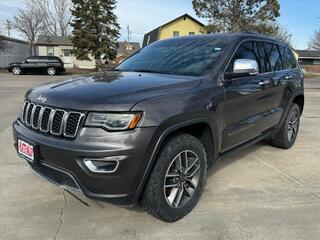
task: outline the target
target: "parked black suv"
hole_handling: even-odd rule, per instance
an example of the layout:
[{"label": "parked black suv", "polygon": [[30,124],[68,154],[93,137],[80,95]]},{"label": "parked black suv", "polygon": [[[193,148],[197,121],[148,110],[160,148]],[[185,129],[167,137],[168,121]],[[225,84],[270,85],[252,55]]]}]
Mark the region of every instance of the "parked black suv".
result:
[{"label": "parked black suv", "polygon": [[180,37],[156,42],[141,50],[121,64],[113,71],[90,76],[83,76],[39,86],[28,91],[22,108],[21,115],[13,124],[14,144],[20,156],[26,159],[34,171],[51,181],[65,188],[80,191],[89,197],[106,200],[125,205],[132,205],[142,203],[147,211],[156,217],[169,222],[178,220],[192,210],[198,201],[203,190],[207,169],[215,163],[219,157],[266,138],[270,139],[272,145],[286,149],[290,148],[295,142],[299,128],[299,121],[304,105],[303,75],[291,51],[287,45],[269,37],[248,33]]},{"label": "parked black suv", "polygon": [[59,57],[51,56],[33,56],[25,59],[24,61],[15,63],[10,63],[8,67],[7,68],[8,71],[13,73],[15,75],[19,75],[25,73],[47,73],[47,74],[52,76],[65,71],[63,62]]}]

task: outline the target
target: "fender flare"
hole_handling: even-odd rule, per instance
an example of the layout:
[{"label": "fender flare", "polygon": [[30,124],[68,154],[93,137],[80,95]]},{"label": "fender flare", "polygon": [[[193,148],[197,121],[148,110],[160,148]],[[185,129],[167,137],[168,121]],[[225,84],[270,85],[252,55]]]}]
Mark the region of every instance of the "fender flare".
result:
[{"label": "fender flare", "polygon": [[148,181],[150,175],[156,162],[156,158],[159,152],[160,148],[167,137],[172,133],[177,130],[194,124],[202,123],[209,124],[212,135],[213,145],[213,149],[214,153],[215,153],[218,147],[216,143],[217,143],[216,138],[213,131],[212,124],[206,118],[200,117],[201,118],[197,118],[180,122],[176,123],[169,127],[164,130],[157,139],[156,144],[154,145],[152,153],[150,157],[146,168],[139,184],[136,193],[135,192],[134,202],[137,203]]}]

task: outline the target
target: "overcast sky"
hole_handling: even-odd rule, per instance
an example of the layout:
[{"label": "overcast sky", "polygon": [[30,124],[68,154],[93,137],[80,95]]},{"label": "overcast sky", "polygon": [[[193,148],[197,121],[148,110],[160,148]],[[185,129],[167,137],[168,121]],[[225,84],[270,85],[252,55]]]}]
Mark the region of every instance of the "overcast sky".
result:
[{"label": "overcast sky", "polygon": [[[189,14],[196,17],[192,8],[191,0],[118,0],[116,12],[121,26],[121,40],[126,39],[127,37],[127,27],[129,24],[132,35],[130,40],[135,41],[142,42],[143,35],[153,29],[185,13]],[[295,48],[302,49],[307,48],[310,38],[316,29],[320,29],[320,0],[280,0],[281,8],[281,16],[278,21],[289,30],[293,36],[293,43]],[[23,7],[23,0],[0,0],[0,28],[3,32],[3,25],[6,19],[11,17],[17,12],[19,8]],[[13,33],[12,36],[22,39],[24,38],[17,33]],[[206,24],[208,22],[204,19],[198,19]]]}]

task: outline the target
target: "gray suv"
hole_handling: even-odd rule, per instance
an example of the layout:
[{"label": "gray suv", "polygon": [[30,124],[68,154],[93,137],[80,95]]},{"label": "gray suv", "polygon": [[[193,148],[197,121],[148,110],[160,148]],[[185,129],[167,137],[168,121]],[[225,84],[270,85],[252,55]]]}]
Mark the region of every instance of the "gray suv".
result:
[{"label": "gray suv", "polygon": [[20,116],[13,124],[14,142],[18,155],[27,160],[33,170],[58,186],[83,193],[87,197],[105,200],[122,205],[131,206],[141,203],[150,214],[164,221],[173,222],[188,214],[196,205],[203,191],[208,168],[214,165],[220,157],[240,150],[263,139],[268,139],[273,146],[285,149],[292,147],[298,134],[300,119],[304,105],[304,95],[303,78],[300,68],[290,49],[286,44],[265,36],[249,33],[179,37],[156,42],[142,49],[121,64],[113,71],[78,77],[33,88],[27,92]]}]

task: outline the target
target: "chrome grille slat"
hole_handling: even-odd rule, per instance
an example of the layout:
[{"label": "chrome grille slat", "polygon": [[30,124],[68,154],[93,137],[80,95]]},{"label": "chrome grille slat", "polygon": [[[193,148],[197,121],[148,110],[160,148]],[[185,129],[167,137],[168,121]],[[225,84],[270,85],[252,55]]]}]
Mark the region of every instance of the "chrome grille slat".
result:
[{"label": "chrome grille slat", "polygon": [[85,115],[83,113],[59,109],[55,109],[36,104],[32,102],[25,101],[22,108],[20,115],[20,119],[26,126],[30,128],[44,133],[49,134],[56,136],[63,136],[69,138],[74,138],[77,133],[82,120]]},{"label": "chrome grille slat", "polygon": [[31,102],[28,106],[26,116],[26,121],[25,121],[27,126],[30,126],[31,125],[32,113],[34,106],[33,102],[32,104]]}]

